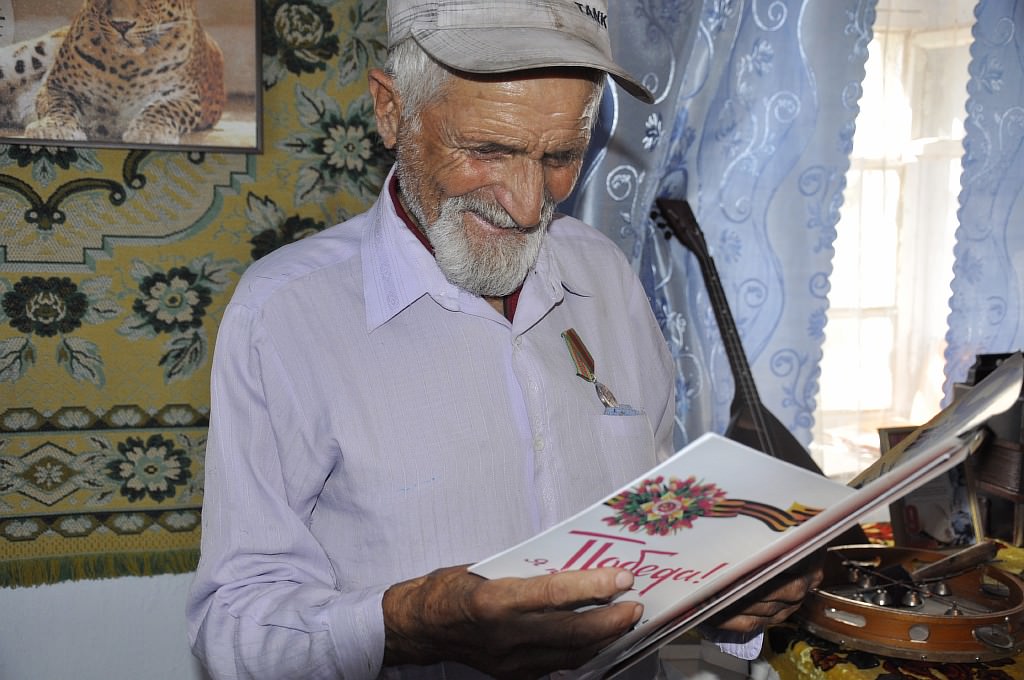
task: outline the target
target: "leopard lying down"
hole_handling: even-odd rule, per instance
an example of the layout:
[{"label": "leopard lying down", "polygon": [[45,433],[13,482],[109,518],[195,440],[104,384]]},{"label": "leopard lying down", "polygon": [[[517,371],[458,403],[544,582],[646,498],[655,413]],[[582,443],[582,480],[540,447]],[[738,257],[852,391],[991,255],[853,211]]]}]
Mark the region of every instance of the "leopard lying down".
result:
[{"label": "leopard lying down", "polygon": [[197,0],[86,0],[68,26],[41,37],[0,49],[0,125],[25,126],[24,136],[35,139],[87,141],[101,139],[150,144],[177,144],[184,134],[213,127],[221,117],[225,103],[224,62],[221,49],[201,25],[197,15]]}]

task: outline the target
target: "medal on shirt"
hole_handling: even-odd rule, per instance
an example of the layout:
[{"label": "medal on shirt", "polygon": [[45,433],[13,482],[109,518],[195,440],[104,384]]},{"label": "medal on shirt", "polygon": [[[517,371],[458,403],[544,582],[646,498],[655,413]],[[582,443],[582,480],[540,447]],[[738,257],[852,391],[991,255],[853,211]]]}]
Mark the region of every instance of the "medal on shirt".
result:
[{"label": "medal on shirt", "polygon": [[576,374],[586,381],[594,384],[598,398],[605,407],[605,413],[609,415],[635,415],[639,413],[635,408],[625,404],[620,404],[608,387],[596,379],[595,364],[593,357],[574,328],[569,328],[561,334],[576,368]]}]

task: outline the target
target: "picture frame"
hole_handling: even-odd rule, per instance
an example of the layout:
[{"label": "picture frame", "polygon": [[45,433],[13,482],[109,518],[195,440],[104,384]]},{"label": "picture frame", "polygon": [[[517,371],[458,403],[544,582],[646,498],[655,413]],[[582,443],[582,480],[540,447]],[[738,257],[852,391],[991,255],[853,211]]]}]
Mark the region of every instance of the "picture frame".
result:
[{"label": "picture frame", "polygon": [[[960,464],[945,474],[890,504],[889,509],[894,544],[898,547],[925,549],[942,549],[965,546],[974,543],[978,534],[978,515],[977,500],[972,488],[973,484],[969,477],[970,472],[966,464]],[[913,426],[878,428],[880,454],[884,455],[917,428]]]},{"label": "picture frame", "polygon": [[[155,27],[129,16],[114,22],[123,35],[97,52],[59,48],[77,32],[64,28],[96,25],[80,11],[95,0],[0,0],[0,144],[71,147],[126,148],[257,153],[262,151],[262,103],[259,0],[197,0],[193,6],[202,34],[208,37],[187,64],[172,60],[171,51],[181,40],[195,39],[195,31],[185,39],[168,24]],[[170,103],[182,85],[202,94]],[[125,85],[121,96],[109,96],[117,77]],[[68,68],[78,59],[92,62],[94,69]],[[106,32],[93,32],[107,41],[113,33],[105,23]],[[163,106],[158,110],[152,108],[157,99]],[[40,122],[40,111],[50,113]],[[152,77],[156,67],[161,77]],[[139,114],[146,107],[146,118]]]}]

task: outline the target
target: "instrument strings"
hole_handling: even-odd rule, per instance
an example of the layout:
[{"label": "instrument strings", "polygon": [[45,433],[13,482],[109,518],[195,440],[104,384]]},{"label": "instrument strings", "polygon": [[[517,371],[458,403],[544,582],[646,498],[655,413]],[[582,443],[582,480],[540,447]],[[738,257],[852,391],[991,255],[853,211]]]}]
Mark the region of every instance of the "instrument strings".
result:
[{"label": "instrument strings", "polygon": [[[936,577],[913,580],[905,568],[898,564],[879,569],[875,563],[860,560],[843,558],[841,565],[857,574],[849,581],[856,587],[841,594],[844,596],[854,595],[856,599],[882,606],[891,606],[890,602],[880,602],[870,598],[871,594],[886,596],[886,588],[900,589],[915,593],[922,598],[927,598],[948,607],[948,614],[961,614],[980,615],[989,611],[961,598],[951,592],[946,584],[948,580],[973,571],[977,567],[971,566]],[[899,604],[913,607],[905,601]]]}]

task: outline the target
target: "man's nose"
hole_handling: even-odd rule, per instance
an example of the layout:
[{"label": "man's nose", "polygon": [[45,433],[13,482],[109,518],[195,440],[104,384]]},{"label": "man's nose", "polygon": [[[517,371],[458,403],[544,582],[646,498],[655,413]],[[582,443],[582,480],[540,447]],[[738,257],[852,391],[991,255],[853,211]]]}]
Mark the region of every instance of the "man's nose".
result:
[{"label": "man's nose", "polygon": [[496,197],[498,201],[517,224],[522,227],[534,227],[540,222],[546,195],[546,184],[545,169],[542,162],[525,157],[517,157],[507,168],[506,176],[500,182]]}]

